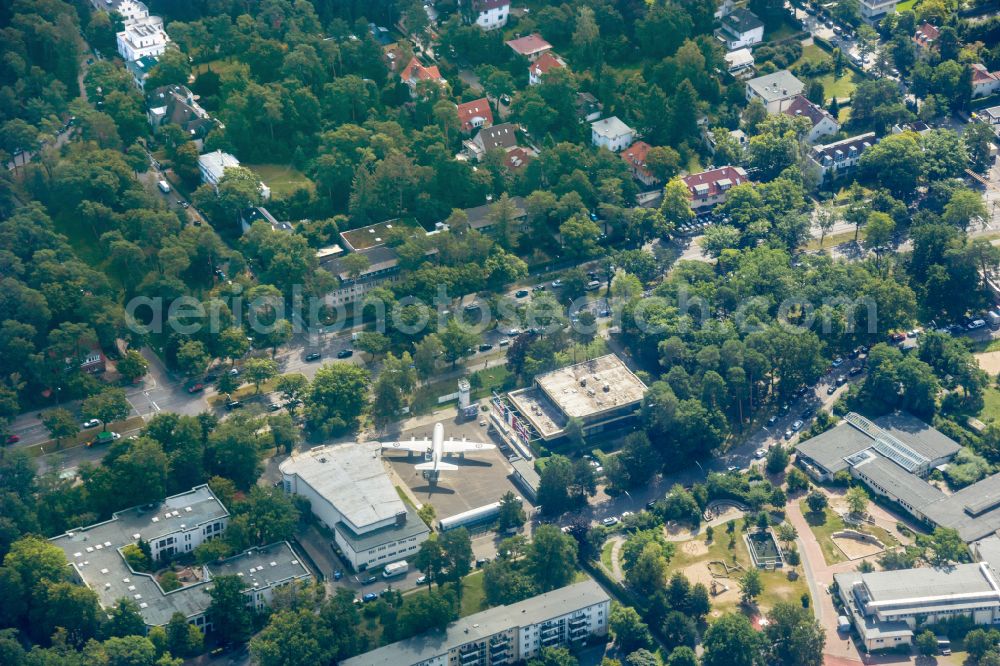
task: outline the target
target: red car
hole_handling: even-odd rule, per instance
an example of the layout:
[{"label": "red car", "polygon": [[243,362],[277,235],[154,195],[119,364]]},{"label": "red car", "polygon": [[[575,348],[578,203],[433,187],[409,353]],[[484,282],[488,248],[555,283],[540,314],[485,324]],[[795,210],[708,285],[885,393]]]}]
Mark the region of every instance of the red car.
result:
[{"label": "red car", "polygon": [[192,394],[200,392],[204,390],[204,384],[200,383],[197,383],[192,385],[187,389],[188,393]]},{"label": "red car", "polygon": [[12,434],[7,437],[4,444],[9,445],[14,444],[20,441],[20,435]]}]

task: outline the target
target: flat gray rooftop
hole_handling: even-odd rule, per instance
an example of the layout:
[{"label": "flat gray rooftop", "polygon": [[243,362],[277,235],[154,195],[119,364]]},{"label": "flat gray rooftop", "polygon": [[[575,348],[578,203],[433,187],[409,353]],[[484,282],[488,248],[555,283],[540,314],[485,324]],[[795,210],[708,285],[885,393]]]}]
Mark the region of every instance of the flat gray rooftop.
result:
[{"label": "flat gray rooftop", "polygon": [[446,653],[453,648],[474,641],[485,639],[514,627],[528,626],[583,609],[598,603],[609,601],[609,597],[597,583],[590,579],[507,606],[499,606],[468,616],[450,624],[444,631],[424,634],[388,645],[341,662],[341,666],[403,666],[416,664]]},{"label": "flat gray rooftop", "polygon": [[281,542],[249,550],[208,567],[213,577],[231,575],[239,577],[246,588],[264,588],[293,580],[310,578],[311,574],[287,542]]},{"label": "flat gray rooftop", "polygon": [[350,543],[356,552],[365,551],[386,543],[398,541],[416,536],[428,534],[430,530],[419,517],[414,509],[408,505],[404,504],[407,516],[406,521],[402,526],[391,525],[373,530],[360,535],[354,532],[349,525],[339,521],[335,526],[337,531],[344,539]]},{"label": "flat gray rooftop", "polygon": [[613,353],[540,375],[535,378],[535,383],[568,418],[579,418],[583,419],[627,405],[637,405],[642,399],[646,390],[645,384]]},{"label": "flat gray rooftop", "polygon": [[862,575],[862,579],[870,595],[872,601],[878,603],[918,603],[924,599],[939,597],[944,598],[956,595],[987,594],[994,593],[1000,601],[1000,593],[985,572],[983,564],[960,564],[945,568],[921,568],[875,572]]},{"label": "flat gray rooftop", "polygon": [[888,459],[875,455],[867,462],[863,463],[857,467],[858,472],[864,474],[880,486],[893,494],[907,504],[923,512],[931,505],[947,497],[943,492],[920,477],[910,473]]},{"label": "flat gray rooftop", "polygon": [[557,406],[552,403],[540,388],[534,386],[509,393],[508,398],[527,419],[543,438],[548,438],[556,435],[562,431],[566,424],[567,419],[560,411]]},{"label": "flat gray rooftop", "polygon": [[363,532],[367,527],[392,518],[407,510],[388,477],[382,461],[381,444],[369,442],[320,446],[287,459],[280,464],[279,469],[285,475],[296,476],[321,496],[327,499],[348,522],[354,532]]}]

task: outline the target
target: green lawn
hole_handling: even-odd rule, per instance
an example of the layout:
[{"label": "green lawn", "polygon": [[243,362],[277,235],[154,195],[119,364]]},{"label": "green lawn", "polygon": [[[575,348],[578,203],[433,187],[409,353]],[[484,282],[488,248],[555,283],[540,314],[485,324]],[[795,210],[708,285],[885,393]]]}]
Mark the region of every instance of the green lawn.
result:
[{"label": "green lawn", "polygon": [[314,185],[310,179],[290,165],[270,164],[245,164],[245,166],[258,174],[263,182],[271,188],[272,196],[279,198],[287,197],[300,188],[304,187],[310,190],[314,190]]},{"label": "green lawn", "polygon": [[[827,564],[833,564],[846,561],[846,557],[832,539],[832,534],[848,527],[839,515],[827,508],[822,516],[816,516],[810,512],[805,500],[800,500],[800,508],[818,541],[824,554]],[[867,525],[862,528],[851,527],[873,535],[888,547],[898,545],[898,541],[884,529],[871,525]]]},{"label": "green lawn", "polygon": [[[827,234],[823,240],[822,248],[829,248],[854,239],[855,232],[852,230],[833,234]],[[805,244],[805,249],[810,250],[816,250],[821,249],[820,243],[818,238],[812,238]]]},{"label": "green lawn", "polygon": [[608,540],[603,546],[601,554],[601,563],[609,574],[613,574],[612,552],[614,544],[614,540]]},{"label": "green lawn", "polygon": [[209,70],[213,71],[221,76],[221,75],[234,68],[239,63],[235,59],[232,61],[219,59],[199,64],[194,67],[192,71],[196,76],[201,73]]},{"label": "green lawn", "polygon": [[790,37],[794,35],[799,31],[783,20],[776,28],[766,31],[765,38],[765,42],[776,42]]},{"label": "green lawn", "polygon": [[989,387],[984,392],[983,398],[984,400],[984,406],[977,418],[985,423],[996,422],[1000,421],[1000,390],[993,387]]},{"label": "green lawn", "polygon": [[853,92],[857,85],[856,73],[846,67],[843,74],[840,78],[836,78],[833,72],[817,79],[823,84],[825,95],[828,101],[834,97],[841,98],[848,98],[852,96]]},{"label": "green lawn", "polygon": [[897,12],[901,13],[905,11],[912,11],[917,3],[917,0],[907,0],[904,2],[898,3],[895,8]]},{"label": "green lawn", "polygon": [[806,44],[803,48],[801,57],[791,66],[793,68],[806,62],[814,64],[819,64],[824,62],[830,60],[829,54],[817,45],[813,44]]},{"label": "green lawn", "polygon": [[[462,579],[462,595],[459,616],[464,617],[479,612],[488,608],[485,597],[483,571],[475,571]],[[417,595],[427,594],[427,586],[421,586],[420,588],[403,594],[408,601]]]}]

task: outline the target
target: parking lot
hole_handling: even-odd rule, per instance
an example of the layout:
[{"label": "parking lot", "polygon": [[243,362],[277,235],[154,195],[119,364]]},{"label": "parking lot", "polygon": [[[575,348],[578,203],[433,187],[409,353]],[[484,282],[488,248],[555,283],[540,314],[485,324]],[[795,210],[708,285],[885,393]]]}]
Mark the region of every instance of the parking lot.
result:
[{"label": "parking lot", "polygon": [[[446,461],[459,466],[458,471],[443,471],[434,485],[422,476],[422,472],[414,469],[415,465],[424,462],[422,455],[386,452],[384,459],[390,462],[395,472],[407,485],[418,499],[434,506],[438,519],[452,516],[499,500],[504,493],[512,491],[519,496],[522,494],[508,477],[511,471],[505,458],[507,450],[500,447],[500,441],[487,433],[487,427],[478,425],[484,415],[478,419],[460,423],[450,420],[444,423],[446,440],[452,437],[497,444],[497,449],[467,454],[465,458],[458,456],[446,456]],[[408,440],[412,437],[419,439],[430,436],[434,426],[430,425],[403,432],[397,437],[401,440]]]}]

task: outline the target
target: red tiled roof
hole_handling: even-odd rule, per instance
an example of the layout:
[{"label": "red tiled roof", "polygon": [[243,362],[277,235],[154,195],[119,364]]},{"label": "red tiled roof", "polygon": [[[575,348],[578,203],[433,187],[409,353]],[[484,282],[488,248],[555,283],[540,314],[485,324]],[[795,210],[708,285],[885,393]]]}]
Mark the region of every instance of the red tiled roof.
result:
[{"label": "red tiled roof", "polygon": [[538,77],[547,73],[553,69],[562,68],[566,66],[565,62],[558,56],[549,52],[545,52],[533,63],[529,67],[529,72]]},{"label": "red tiled roof", "polygon": [[972,64],[972,81],[973,85],[980,83],[987,83],[996,81],[998,77],[998,73],[990,73],[984,65],[980,63]]},{"label": "red tiled roof", "polygon": [[535,158],[535,154],[521,147],[514,147],[507,150],[504,160],[505,166],[511,170],[516,170],[522,168]]},{"label": "red tiled roof", "polygon": [[801,95],[799,95],[792,99],[790,103],[782,112],[792,117],[801,116],[809,119],[814,127],[827,117],[831,117],[829,113],[819,107]]},{"label": "red tiled roof", "polygon": [[528,56],[548,50],[552,48],[551,44],[544,40],[537,32],[514,40],[507,41],[506,44],[516,52],[521,55]]},{"label": "red tiled roof", "polygon": [[927,47],[939,38],[940,33],[939,28],[926,22],[919,26],[914,36],[914,41],[921,45]]},{"label": "red tiled roof", "polygon": [[[729,181],[727,189],[747,182],[746,172],[740,167],[727,166],[691,175],[682,178],[692,196],[707,197],[716,195],[723,191],[720,187],[720,181]],[[707,191],[696,191],[696,186],[707,185]]]},{"label": "red tiled roof", "polygon": [[647,155],[652,146],[643,141],[637,141],[621,153],[621,157],[629,166],[647,177],[653,177],[646,167],[646,161]]},{"label": "red tiled roof", "polygon": [[485,97],[474,101],[457,105],[457,114],[463,131],[469,131],[475,127],[473,121],[477,118],[482,118],[483,122],[480,126],[487,127],[493,124],[493,118],[491,109],[487,99]]},{"label": "red tiled roof", "polygon": [[422,80],[433,81],[437,81],[442,79],[441,75],[437,66],[423,67],[415,56],[413,57],[401,74],[402,81],[418,81]]}]

